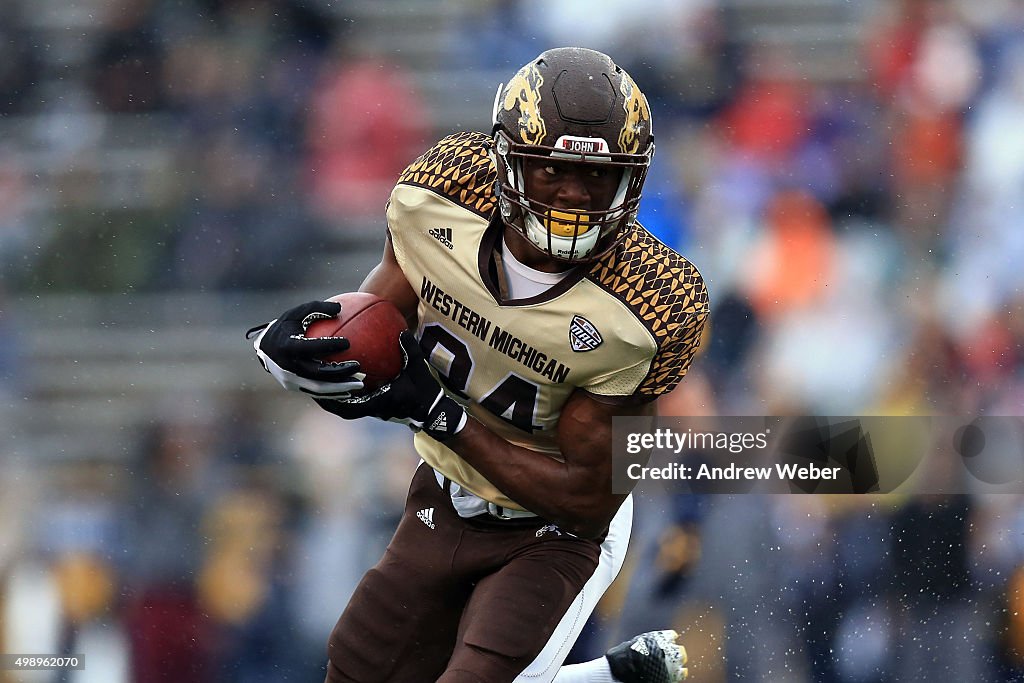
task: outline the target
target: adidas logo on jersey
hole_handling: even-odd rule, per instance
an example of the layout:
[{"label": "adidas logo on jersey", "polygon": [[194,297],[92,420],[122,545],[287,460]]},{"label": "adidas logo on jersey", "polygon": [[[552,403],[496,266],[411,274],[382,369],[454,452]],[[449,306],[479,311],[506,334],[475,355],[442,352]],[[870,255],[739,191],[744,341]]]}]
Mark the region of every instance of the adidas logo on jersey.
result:
[{"label": "adidas logo on jersey", "polygon": [[436,528],[433,518],[434,508],[426,508],[416,513],[416,516],[427,526],[432,529]]},{"label": "adidas logo on jersey", "polygon": [[438,430],[446,430],[447,426],[446,413],[442,410],[428,429],[431,431]]},{"label": "adidas logo on jersey", "polygon": [[575,352],[585,352],[595,349],[603,343],[603,338],[595,326],[587,319],[579,315],[574,315],[570,323],[569,330],[569,336],[571,348]]},{"label": "adidas logo on jersey", "polygon": [[436,239],[450,250],[454,248],[452,240],[453,232],[451,227],[436,227],[428,229],[428,234]]}]

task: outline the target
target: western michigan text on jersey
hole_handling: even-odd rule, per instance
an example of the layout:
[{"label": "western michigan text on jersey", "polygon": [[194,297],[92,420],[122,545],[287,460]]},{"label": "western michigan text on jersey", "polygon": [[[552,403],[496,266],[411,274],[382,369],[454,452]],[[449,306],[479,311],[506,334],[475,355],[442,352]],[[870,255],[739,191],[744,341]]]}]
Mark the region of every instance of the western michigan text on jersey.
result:
[{"label": "western michigan text on jersey", "polygon": [[538,350],[509,331],[502,328],[463,304],[424,277],[420,291],[421,299],[481,340],[487,342],[490,347],[496,349],[555,383],[565,382],[571,369],[558,360]]}]

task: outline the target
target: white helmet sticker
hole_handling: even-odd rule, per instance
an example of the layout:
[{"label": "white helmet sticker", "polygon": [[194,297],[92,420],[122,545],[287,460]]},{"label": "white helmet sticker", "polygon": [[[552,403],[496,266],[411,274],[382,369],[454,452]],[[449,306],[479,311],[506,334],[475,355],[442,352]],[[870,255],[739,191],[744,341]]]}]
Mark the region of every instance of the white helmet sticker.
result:
[{"label": "white helmet sticker", "polygon": [[564,150],[576,154],[583,154],[585,158],[586,154],[608,154],[609,150],[608,143],[602,138],[597,138],[581,137],[566,135],[561,135],[554,144],[555,150]]}]

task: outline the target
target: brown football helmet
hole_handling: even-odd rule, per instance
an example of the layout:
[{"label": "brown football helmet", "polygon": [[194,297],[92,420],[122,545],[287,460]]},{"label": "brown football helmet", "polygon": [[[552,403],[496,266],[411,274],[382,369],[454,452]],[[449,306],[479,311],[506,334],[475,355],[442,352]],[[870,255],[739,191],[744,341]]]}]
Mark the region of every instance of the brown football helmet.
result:
[{"label": "brown football helmet", "polygon": [[[565,47],[546,51],[520,69],[507,84],[499,86],[493,109],[494,156],[497,167],[497,188],[499,210],[505,224],[522,233],[530,243],[554,259],[576,264],[595,260],[619,244],[635,220],[643,186],[654,151],[651,114],[647,100],[630,76],[605,54],[585,48]],[[524,184],[523,161],[528,158],[556,158],[561,162],[607,165],[622,173],[620,183],[610,206],[606,210],[566,211],[529,198]]]}]

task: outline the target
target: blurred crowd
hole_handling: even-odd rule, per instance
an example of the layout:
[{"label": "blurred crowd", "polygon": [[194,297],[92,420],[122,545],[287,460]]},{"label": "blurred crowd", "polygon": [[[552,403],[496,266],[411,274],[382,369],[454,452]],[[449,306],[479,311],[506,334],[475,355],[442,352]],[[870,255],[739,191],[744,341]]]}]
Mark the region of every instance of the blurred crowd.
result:
[{"label": "blurred crowd", "polygon": [[[709,285],[713,312],[704,348],[685,381],[660,407],[665,415],[1020,415],[1024,406],[1024,34],[1024,1],[904,0],[885,2],[710,0],[492,0],[482,3],[432,0],[457,38],[434,46],[457,103],[462,72],[489,71],[507,75],[548,46],[577,44],[604,50],[632,74],[651,100],[658,149],[640,220],[699,267]],[[56,292],[132,293],[192,290],[210,294],[335,285],[304,266],[324,254],[364,253],[372,266],[383,239],[383,202],[401,168],[447,131],[426,75],[385,34],[368,41],[355,3],[305,0],[90,0],[77,13],[60,3],[0,3],[0,128],[0,208],[0,292],[6,299]],[[0,651],[87,652],[87,669],[71,681],[319,681],[326,638],[360,575],[377,558],[393,529],[416,458],[400,426],[342,422],[311,407],[279,420],[275,403],[240,392],[200,410],[154,415],[129,458],[37,465],[0,461]],[[632,556],[572,655],[581,661],[644,629],[675,627],[691,651],[693,679],[853,683],[930,680],[1024,681],[1024,499],[1004,496],[645,496],[639,501]],[[854,53],[845,70],[821,71],[837,41],[758,40],[744,21],[745,8],[833,7]],[[9,394],[19,367],[16,338],[0,308],[0,397]]]}]

